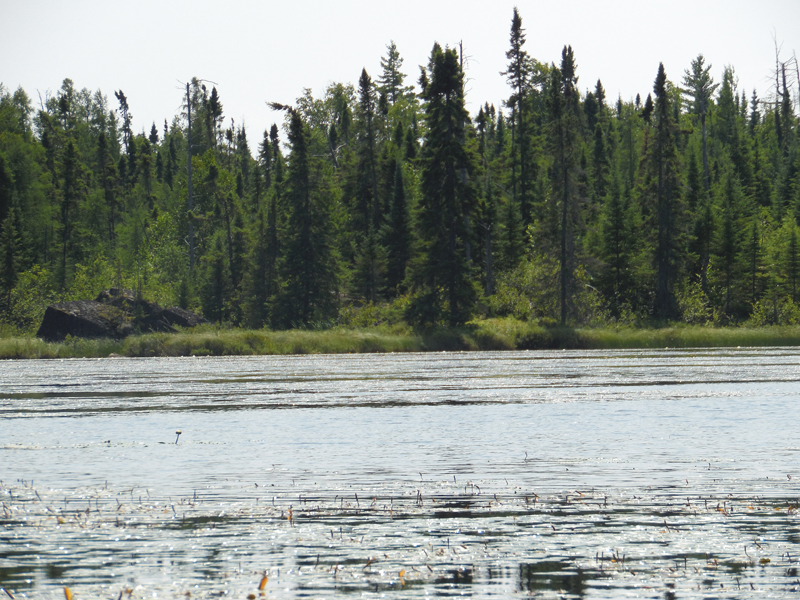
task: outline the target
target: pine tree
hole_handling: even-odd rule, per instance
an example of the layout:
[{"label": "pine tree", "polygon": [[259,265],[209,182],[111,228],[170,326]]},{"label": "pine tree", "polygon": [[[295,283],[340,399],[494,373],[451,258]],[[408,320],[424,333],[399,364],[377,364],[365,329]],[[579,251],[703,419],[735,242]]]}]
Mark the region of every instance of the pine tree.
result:
[{"label": "pine tree", "polygon": [[9,210],[7,214],[0,225],[0,288],[3,294],[3,312],[8,315],[12,308],[12,291],[17,282],[20,270],[21,240],[15,222],[15,216],[13,210]]},{"label": "pine tree", "polygon": [[475,195],[470,179],[475,168],[474,159],[465,142],[464,127],[468,120],[463,98],[463,75],[456,51],[435,45],[429,63],[430,77],[422,77],[425,84],[422,96],[426,102],[425,109],[429,134],[423,150],[419,205],[416,217],[416,227],[419,238],[419,250],[412,269],[411,280],[415,295],[409,308],[408,317],[413,323],[426,324],[438,322],[442,315],[451,326],[463,323],[470,317],[476,296],[471,280],[471,271],[466,252],[467,238],[466,223],[475,206]]},{"label": "pine tree", "polygon": [[75,144],[70,140],[65,151],[62,170],[61,217],[60,223],[62,251],[60,269],[60,284],[62,289],[66,289],[67,275],[67,258],[71,248],[73,233],[78,205],[84,194],[85,188],[85,183],[83,179],[83,169]]},{"label": "pine tree", "polygon": [[790,221],[789,226],[789,234],[784,255],[784,269],[788,295],[794,303],[798,301],[798,292],[800,292],[800,244],[798,238],[798,228],[796,223]]},{"label": "pine tree", "polygon": [[354,276],[354,288],[365,301],[371,303],[376,303],[384,286],[387,267],[387,255],[386,250],[381,244],[377,233],[371,228],[361,243],[355,257]]},{"label": "pine tree", "polygon": [[210,321],[221,324],[225,316],[225,307],[229,292],[230,281],[228,277],[229,269],[226,270],[223,245],[220,236],[215,236],[213,249],[202,258],[203,271],[201,295],[201,300],[204,317]]},{"label": "pine tree", "polygon": [[[513,12],[510,39],[511,48],[505,53],[509,63],[506,70],[502,74],[506,75],[508,83],[514,91],[512,95],[506,102],[507,106],[512,109],[512,116],[516,118],[512,124],[515,145],[512,149],[512,193],[513,201],[518,203],[524,228],[532,222],[532,209],[529,195],[530,191],[529,138],[526,126],[527,113],[526,109],[529,87],[530,69],[528,53],[522,48],[526,42],[525,31],[522,27],[522,20],[516,7]],[[519,157],[519,193],[517,197],[516,179],[513,172],[515,168],[514,160],[518,153]]]},{"label": "pine tree", "polygon": [[173,189],[174,177],[178,169],[177,151],[174,140],[171,136],[169,142],[166,163],[164,180],[172,190]]},{"label": "pine tree", "polygon": [[361,133],[358,145],[358,176],[357,206],[358,214],[357,229],[366,236],[371,228],[380,227],[380,202],[378,197],[375,111],[376,113],[375,90],[371,79],[364,68],[359,81],[359,109]]},{"label": "pine tree", "polygon": [[402,166],[398,161],[396,165],[394,186],[391,206],[386,224],[383,229],[383,243],[387,251],[386,283],[390,295],[397,294],[405,278],[406,266],[411,256],[411,230],[410,217],[406,199],[405,186],[403,176]]},{"label": "pine tree", "polygon": [[9,165],[4,155],[0,152],[0,221],[4,220],[11,206],[14,187],[13,176]]},{"label": "pine tree", "polygon": [[648,156],[651,184],[651,196],[654,201],[656,235],[654,260],[656,271],[656,280],[654,314],[655,318],[669,320],[678,316],[674,287],[678,273],[679,263],[681,215],[680,188],[677,176],[677,150],[675,142],[675,126],[664,66],[660,64],[653,90],[656,98],[653,110],[655,137]]},{"label": "pine tree", "polygon": [[729,172],[726,176],[719,209],[720,219],[719,238],[717,242],[716,254],[720,265],[720,273],[724,295],[722,306],[724,313],[730,317],[732,315],[735,302],[734,294],[745,287],[738,284],[740,266],[739,261],[743,244],[741,238],[744,232],[740,222],[742,217],[741,192],[734,174]]},{"label": "pine tree", "polygon": [[263,181],[266,188],[270,187],[272,180],[272,169],[273,157],[272,144],[268,133],[265,129],[263,136],[263,138],[258,148],[258,161],[263,173]]},{"label": "pine tree", "polygon": [[493,239],[498,219],[497,208],[493,182],[490,174],[487,174],[484,184],[483,194],[480,200],[478,208],[478,225],[484,248],[484,273],[485,277],[484,290],[484,296],[492,296],[495,290],[494,273],[494,248]]},{"label": "pine tree", "polygon": [[599,108],[592,91],[587,92],[587,93],[583,103],[583,111],[586,119],[586,123],[588,131],[593,132],[598,122],[598,114]]},{"label": "pine tree", "polygon": [[630,294],[632,283],[631,269],[634,249],[632,225],[625,205],[621,196],[620,182],[615,179],[604,206],[604,211],[601,217],[601,256],[604,264],[600,280],[604,295],[608,300],[611,313],[614,318],[619,318],[624,304],[631,304]]},{"label": "pine tree", "polygon": [[150,133],[148,138],[150,142],[154,146],[158,144],[159,138],[158,130],[157,129],[154,122],[152,124]]},{"label": "pine tree", "polygon": [[692,219],[688,250],[695,264],[691,267],[692,275],[698,278],[703,292],[708,294],[708,283],[707,279],[711,253],[711,246],[714,230],[714,215],[709,195],[702,184],[695,151],[690,150],[688,158],[686,197],[688,209]]},{"label": "pine tree", "polygon": [[752,93],[750,107],[751,105],[751,111],[748,123],[748,130],[751,137],[755,135],[756,128],[761,124],[761,117],[759,109],[759,100],[755,88]]},{"label": "pine tree", "polygon": [[750,295],[749,302],[752,308],[757,302],[760,290],[759,284],[762,252],[761,245],[761,232],[759,224],[758,212],[754,212],[751,218],[751,224],[746,246],[745,250],[747,254],[748,264],[748,273],[750,281]]},{"label": "pine tree", "polygon": [[283,283],[279,310],[276,316],[278,324],[285,327],[308,326],[315,322],[330,320],[335,312],[336,270],[330,215],[328,190],[321,190],[317,174],[312,181],[312,164],[317,171],[316,161],[310,156],[308,131],[298,112],[290,110],[289,141],[291,145],[286,184],[287,233],[283,246],[283,259],[281,265],[281,279]]},{"label": "pine tree", "polygon": [[565,326],[568,316],[568,302],[572,295],[572,273],[575,267],[575,245],[576,229],[579,225],[580,200],[577,181],[579,173],[578,154],[579,148],[578,93],[576,89],[575,62],[571,46],[565,46],[562,51],[561,68],[552,67],[549,95],[549,122],[548,127],[551,153],[553,157],[551,180],[553,189],[550,216],[552,234],[557,232],[558,240],[550,239],[558,246],[560,323]]},{"label": "pine tree", "polygon": [[244,315],[245,321],[249,327],[258,328],[264,327],[269,321],[269,305],[271,298],[269,230],[267,220],[262,212],[258,212],[256,220],[253,243],[251,247],[247,262],[247,272],[243,286],[244,296]]},{"label": "pine tree", "polygon": [[723,71],[723,77],[717,102],[715,124],[716,138],[726,145],[732,144],[738,110],[736,108],[736,99],[737,93],[735,87],[734,74],[731,67],[726,66]]},{"label": "pine tree", "polygon": [[118,206],[117,195],[117,169],[111,157],[106,138],[105,133],[101,132],[98,137],[97,148],[97,158],[99,170],[99,179],[103,190],[106,207],[108,211],[108,219],[107,228],[109,241],[113,244],[116,236],[117,210]]},{"label": "pine tree", "polygon": [[599,120],[594,127],[594,140],[592,156],[592,160],[594,173],[594,193],[596,200],[605,197],[609,178],[610,162],[605,132]]},{"label": "pine tree", "polygon": [[403,86],[405,75],[401,70],[403,61],[398,51],[394,41],[390,41],[389,45],[387,45],[387,52],[386,56],[381,58],[380,63],[382,72],[381,76],[378,80],[379,85],[379,91],[384,94],[393,106],[403,95],[405,90]]},{"label": "pine tree", "polygon": [[208,129],[207,137],[210,145],[214,147],[218,146],[219,139],[221,135],[221,127],[223,120],[223,107],[218,94],[216,87],[213,87],[210,97],[207,103],[205,115]]},{"label": "pine tree", "polygon": [[123,140],[123,144],[129,154],[130,154],[133,135],[131,128],[132,118],[126,96],[121,89],[118,93],[115,90],[115,95],[120,104],[120,109],[122,113],[123,120],[122,124]]}]

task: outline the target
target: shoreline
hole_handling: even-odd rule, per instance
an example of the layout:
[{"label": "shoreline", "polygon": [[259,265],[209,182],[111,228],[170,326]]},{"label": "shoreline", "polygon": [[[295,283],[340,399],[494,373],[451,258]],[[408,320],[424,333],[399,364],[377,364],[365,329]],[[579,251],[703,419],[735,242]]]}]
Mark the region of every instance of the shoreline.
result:
[{"label": "shoreline", "polygon": [[677,326],[654,329],[618,328],[570,328],[548,327],[507,319],[491,319],[473,322],[462,328],[442,328],[420,331],[398,328],[329,329],[318,331],[295,330],[283,331],[234,329],[209,326],[176,332],[135,335],[120,340],[75,338],[59,342],[47,342],[32,336],[0,338],[0,360],[33,359],[128,357],[232,356],[462,351],[575,350],[800,346],[800,326],[779,326],[755,328],[733,327],[716,328],[696,326]]}]

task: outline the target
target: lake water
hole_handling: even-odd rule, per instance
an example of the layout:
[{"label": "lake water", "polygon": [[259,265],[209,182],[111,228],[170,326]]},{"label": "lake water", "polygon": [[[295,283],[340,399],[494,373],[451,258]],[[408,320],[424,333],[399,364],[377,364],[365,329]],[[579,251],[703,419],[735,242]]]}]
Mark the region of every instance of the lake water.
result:
[{"label": "lake water", "polygon": [[800,489],[800,348],[577,352],[573,351],[213,358],[20,361],[0,362],[0,586],[17,598],[63,598],[66,585],[80,598],[228,597],[319,598],[348,594],[370,597],[475,596],[704,598],[796,597],[800,591]]}]

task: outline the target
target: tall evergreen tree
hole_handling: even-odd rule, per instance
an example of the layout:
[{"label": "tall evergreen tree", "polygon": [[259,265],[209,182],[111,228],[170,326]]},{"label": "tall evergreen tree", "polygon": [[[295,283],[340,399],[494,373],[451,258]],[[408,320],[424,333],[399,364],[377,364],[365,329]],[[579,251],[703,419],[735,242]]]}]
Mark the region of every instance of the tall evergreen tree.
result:
[{"label": "tall evergreen tree", "polygon": [[387,286],[390,295],[397,293],[405,278],[406,267],[411,255],[411,228],[409,211],[406,199],[405,186],[403,176],[402,166],[399,161],[396,165],[394,186],[391,206],[386,224],[383,231],[383,242],[387,250],[387,270],[386,274]]},{"label": "tall evergreen tree", "polygon": [[286,183],[287,189],[285,196],[287,217],[287,231],[283,247],[281,270],[282,287],[279,310],[276,316],[277,323],[284,327],[295,327],[308,326],[315,322],[330,320],[335,312],[335,297],[337,274],[332,237],[328,190],[321,189],[320,172],[321,167],[309,151],[309,133],[299,113],[290,109],[289,142],[291,146]]},{"label": "tall evergreen tree", "polygon": [[791,222],[789,236],[786,246],[784,265],[786,275],[787,287],[790,296],[793,302],[798,302],[798,291],[800,291],[800,244],[798,238],[798,228],[796,224]]},{"label": "tall evergreen tree", "polygon": [[675,140],[675,131],[676,127],[664,67],[660,64],[654,87],[655,102],[653,112],[655,138],[649,150],[648,160],[650,184],[650,194],[653,201],[656,233],[654,261],[656,273],[654,316],[659,319],[672,320],[679,315],[674,290],[678,275],[682,217],[681,210],[680,185],[678,179],[678,158]]},{"label": "tall evergreen tree", "polygon": [[403,96],[405,89],[403,85],[405,74],[401,71],[403,62],[395,43],[392,39],[387,47],[387,52],[386,56],[381,58],[380,63],[382,72],[381,76],[378,80],[379,86],[379,91],[384,94],[393,105]]},{"label": "tall evergreen tree", "polygon": [[67,145],[63,161],[61,195],[61,245],[60,284],[62,289],[66,289],[67,277],[67,259],[72,245],[78,206],[85,192],[84,169],[74,143],[71,139]]},{"label": "tall evergreen tree", "polygon": [[467,146],[463,129],[468,120],[463,98],[463,75],[456,51],[435,45],[430,58],[430,76],[422,78],[425,84],[422,96],[426,103],[425,110],[429,134],[423,149],[421,184],[416,226],[419,239],[419,247],[411,275],[411,281],[415,294],[408,313],[409,318],[416,323],[436,323],[442,316],[452,325],[463,323],[470,317],[476,296],[471,280],[470,266],[466,252],[467,239],[466,218],[474,211],[475,195],[470,179],[475,167],[473,156]]},{"label": "tall evergreen tree", "polygon": [[692,274],[699,279],[702,291],[708,295],[708,272],[711,254],[711,247],[714,230],[714,213],[709,193],[705,190],[697,163],[696,153],[690,149],[688,159],[686,191],[687,195],[687,207],[692,219],[688,251],[694,263],[691,269]]},{"label": "tall evergreen tree", "polygon": [[3,313],[10,314],[12,306],[12,291],[18,280],[20,269],[20,256],[22,252],[21,241],[15,222],[15,216],[13,210],[9,210],[7,215],[0,225],[0,289],[3,296],[1,300]]},{"label": "tall evergreen tree", "polygon": [[743,237],[746,231],[742,225],[743,215],[742,196],[738,181],[733,173],[727,172],[721,194],[719,212],[721,221],[718,236],[716,251],[717,258],[720,266],[721,286],[724,291],[724,297],[722,301],[722,309],[726,315],[731,316],[735,308],[736,296],[747,288],[739,283],[741,266],[740,261],[743,244]]},{"label": "tall evergreen tree", "polygon": [[98,137],[97,150],[97,156],[99,171],[99,178],[103,190],[106,207],[108,211],[108,219],[107,228],[109,241],[113,244],[116,236],[117,208],[118,201],[117,196],[117,170],[110,154],[110,150],[107,143],[105,133],[101,132]]},{"label": "tall evergreen tree", "polygon": [[632,268],[634,247],[633,236],[633,224],[622,196],[620,182],[615,179],[604,205],[604,212],[601,217],[601,257],[603,261],[603,267],[600,279],[604,294],[608,301],[612,317],[619,318],[624,304],[632,305],[630,294],[633,285]]},{"label": "tall evergreen tree", "polygon": [[245,321],[249,327],[261,328],[269,323],[269,304],[271,299],[269,274],[270,262],[269,233],[267,220],[263,212],[259,212],[256,217],[255,230],[253,234],[253,242],[250,249],[243,286],[244,294],[243,300]]},{"label": "tall evergreen tree", "polygon": [[131,128],[132,118],[126,96],[121,89],[117,93],[115,90],[115,95],[119,102],[123,120],[122,124],[123,140],[123,144],[129,154],[130,154],[133,135]]},{"label": "tall evergreen tree", "polygon": [[201,260],[202,272],[201,301],[204,315],[209,321],[221,324],[225,316],[226,301],[229,296],[229,271],[225,266],[225,256],[221,236],[215,236],[212,249]]},{"label": "tall evergreen tree", "polygon": [[368,234],[369,229],[379,227],[381,214],[378,193],[376,137],[376,111],[375,90],[371,79],[366,70],[362,69],[358,90],[359,97],[358,101],[361,131],[358,147],[359,162],[358,167],[357,209],[359,213],[358,218],[358,227],[364,235]]},{"label": "tall evergreen tree", "polygon": [[[509,61],[507,68],[503,73],[507,77],[507,81],[514,91],[507,103],[515,118],[514,127],[514,146],[512,150],[512,185],[513,201],[518,202],[522,220],[525,227],[531,223],[532,217],[530,191],[529,138],[526,126],[527,112],[527,98],[529,89],[530,67],[528,54],[523,48],[526,42],[526,36],[525,31],[522,27],[522,20],[516,7],[513,12],[510,36],[510,49],[506,52],[506,56]],[[517,198],[516,179],[513,172],[515,168],[515,157],[519,155],[519,194]]]},{"label": "tall evergreen tree", "polygon": [[207,102],[205,114],[206,121],[208,125],[208,131],[207,135],[210,145],[214,147],[218,146],[221,135],[221,128],[223,121],[223,107],[218,94],[216,87],[213,86],[210,97]]},{"label": "tall evergreen tree", "polygon": [[558,240],[551,240],[558,245],[560,323],[565,326],[568,316],[568,302],[572,285],[572,273],[575,267],[575,244],[576,228],[579,223],[578,155],[579,149],[578,93],[576,88],[577,78],[575,74],[576,67],[571,46],[564,46],[562,53],[561,68],[552,67],[549,95],[549,129],[550,147],[553,158],[551,178],[553,191],[552,198],[551,218],[558,220],[551,224],[552,232],[558,231]]}]

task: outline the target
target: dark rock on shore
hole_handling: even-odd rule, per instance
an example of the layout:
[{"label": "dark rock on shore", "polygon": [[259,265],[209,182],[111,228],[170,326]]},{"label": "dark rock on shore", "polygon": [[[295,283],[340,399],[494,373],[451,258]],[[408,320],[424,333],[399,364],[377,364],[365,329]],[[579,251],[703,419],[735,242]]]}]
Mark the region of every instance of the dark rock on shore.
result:
[{"label": "dark rock on shore", "polygon": [[113,288],[101,292],[95,300],[87,300],[58,303],[48,306],[36,336],[49,341],[63,340],[67,336],[93,338],[107,337],[118,339],[136,333],[160,332],[175,332],[175,326],[184,327],[191,327],[207,322],[202,317],[190,311],[178,307],[162,308],[156,303],[137,298],[131,290]]}]

